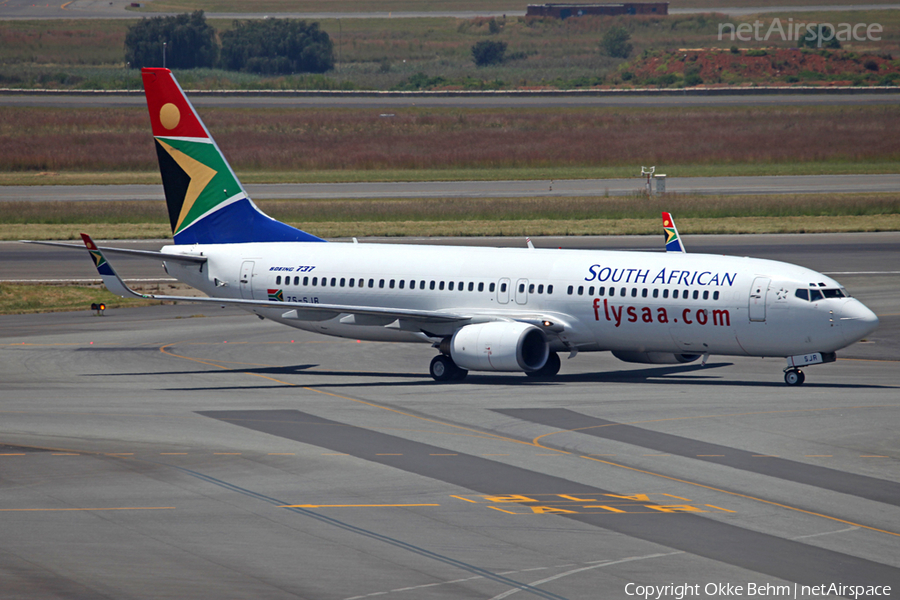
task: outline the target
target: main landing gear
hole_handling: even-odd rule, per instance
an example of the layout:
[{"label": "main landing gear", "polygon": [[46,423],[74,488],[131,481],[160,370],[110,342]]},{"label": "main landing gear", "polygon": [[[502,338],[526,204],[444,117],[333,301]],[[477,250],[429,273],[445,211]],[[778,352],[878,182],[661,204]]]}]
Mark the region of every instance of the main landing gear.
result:
[{"label": "main landing gear", "polygon": [[805,380],[805,374],[800,369],[796,368],[790,368],[785,370],[784,380],[787,385],[792,386],[799,386],[803,384]]},{"label": "main landing gear", "polygon": [[[457,366],[450,356],[443,354],[439,354],[431,360],[429,371],[434,380],[439,382],[460,381],[466,378],[468,371]],[[555,376],[559,372],[561,364],[560,358],[556,352],[550,352],[546,362],[542,368],[535,371],[531,371],[524,373],[529,377],[537,379],[549,379]]]},{"label": "main landing gear", "polygon": [[526,372],[527,376],[538,379],[549,379],[555,376],[559,372],[561,365],[560,358],[556,352],[550,352],[546,362],[543,367],[535,371],[530,371]]},{"label": "main landing gear", "polygon": [[467,376],[468,371],[457,366],[449,356],[443,354],[439,354],[432,359],[430,366],[430,374],[435,381],[443,382],[450,381],[461,381]]}]

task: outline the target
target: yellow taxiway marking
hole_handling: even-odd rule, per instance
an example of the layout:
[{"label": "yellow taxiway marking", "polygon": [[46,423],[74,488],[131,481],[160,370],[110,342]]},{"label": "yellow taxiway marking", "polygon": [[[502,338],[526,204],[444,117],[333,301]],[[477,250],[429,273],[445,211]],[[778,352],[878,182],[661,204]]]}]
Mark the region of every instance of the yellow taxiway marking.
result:
[{"label": "yellow taxiway marking", "polygon": [[281,508],[343,508],[374,507],[431,507],[440,506],[440,504],[318,504],[299,504],[297,505],[280,505]]},{"label": "yellow taxiway marking", "polygon": [[0,512],[45,512],[68,511],[113,511],[136,510],[168,510],[175,509],[175,507],[98,507],[96,508],[24,508],[12,509],[10,508],[0,509]]},{"label": "yellow taxiway marking", "polygon": [[474,500],[469,499],[464,497],[455,495],[451,495],[451,497],[466,501],[471,503],[475,503],[478,504],[478,502]]},{"label": "yellow taxiway marking", "polygon": [[509,514],[515,515],[520,514],[514,512],[497,507],[493,506],[492,506],[487,507],[501,512],[503,512]]},{"label": "yellow taxiway marking", "polygon": [[[685,498],[666,493],[661,494],[667,496],[674,498],[684,501],[689,502],[693,502],[689,499]],[[707,505],[710,506],[712,505]]]},{"label": "yellow taxiway marking", "polygon": [[736,511],[725,509],[714,505],[708,504],[705,505],[705,506],[726,512],[735,513]]},{"label": "yellow taxiway marking", "polygon": [[27,454],[23,453],[0,453],[0,456],[24,456]]},{"label": "yellow taxiway marking", "polygon": [[860,458],[889,458],[889,456],[883,455],[860,455]]},{"label": "yellow taxiway marking", "polygon": [[53,453],[52,456],[80,456],[80,454],[76,453]]},{"label": "yellow taxiway marking", "polygon": [[893,536],[900,537],[900,533],[864,525],[843,519],[761,498],[727,490],[679,478],[632,467],[583,455],[582,458],[623,469],[669,480],[718,492],[732,496],[739,497],[773,506],[814,516]]},{"label": "yellow taxiway marking", "polygon": [[[479,437],[539,448],[548,451],[573,456],[580,456],[571,452],[544,446],[538,441],[545,437],[566,431],[554,432],[542,435],[529,442],[512,438],[413,414],[373,402],[283,381],[258,373],[246,373],[254,376],[292,387],[297,387],[314,393],[341,399],[446,427],[469,432]],[[641,473],[760,502],[846,524],[899,537],[899,533],[859,524],[842,519],[767,500],[714,487],[645,470],[638,469],[587,455],[581,455],[580,458],[597,462],[619,468]],[[710,418],[719,418],[768,414],[777,414],[840,410],[846,410],[850,408],[896,408],[898,404],[879,406],[860,406],[781,410],[678,417],[625,423],[621,425],[635,425],[643,423]],[[160,352],[173,357],[191,361],[225,370],[233,370],[219,364],[174,353],[167,349],[179,342],[175,342],[158,347]],[[568,431],[577,431],[597,427],[592,426]]]}]

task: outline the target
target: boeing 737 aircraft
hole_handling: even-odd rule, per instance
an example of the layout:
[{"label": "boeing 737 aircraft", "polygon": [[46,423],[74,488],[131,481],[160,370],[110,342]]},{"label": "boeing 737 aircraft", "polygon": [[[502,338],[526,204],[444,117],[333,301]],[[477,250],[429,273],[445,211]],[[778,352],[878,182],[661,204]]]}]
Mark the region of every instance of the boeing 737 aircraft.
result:
[{"label": "boeing 737 aircraft", "polygon": [[[252,202],[168,68],[144,68],[142,74],[174,240],[157,253],[97,247],[87,235],[83,238],[108,289],[122,296],[230,304],[279,323],[322,334],[365,340],[427,343],[437,350],[429,371],[436,381],[460,380],[470,371],[507,371],[548,378],[560,370],[559,353],[610,351],[620,360],[642,363],[683,363],[715,355],[787,357],[784,379],[788,385],[801,385],[806,377],[799,367],[835,361],[835,352],[870,334],[878,324],[877,316],[830,277],[800,266],[770,260],[685,253],[669,215],[667,253],[394,245],[384,244],[330,243],[268,217]],[[206,293],[210,298],[145,295],[129,290],[107,261],[103,252],[136,254],[161,259],[168,274]]]}]

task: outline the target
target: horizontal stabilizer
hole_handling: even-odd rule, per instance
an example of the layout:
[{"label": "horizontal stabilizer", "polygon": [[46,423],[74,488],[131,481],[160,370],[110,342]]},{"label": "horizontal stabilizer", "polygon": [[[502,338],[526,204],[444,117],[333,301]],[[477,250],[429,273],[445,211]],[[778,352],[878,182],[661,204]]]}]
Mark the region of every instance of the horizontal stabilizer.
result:
[{"label": "horizontal stabilizer", "polygon": [[[153,251],[97,246],[97,250],[107,253],[128,255],[134,257],[194,264],[202,264],[208,261],[206,256],[201,256],[182,254],[171,254]],[[35,244],[59,247],[71,249],[81,250],[82,246],[58,242],[21,240],[21,242]]]}]

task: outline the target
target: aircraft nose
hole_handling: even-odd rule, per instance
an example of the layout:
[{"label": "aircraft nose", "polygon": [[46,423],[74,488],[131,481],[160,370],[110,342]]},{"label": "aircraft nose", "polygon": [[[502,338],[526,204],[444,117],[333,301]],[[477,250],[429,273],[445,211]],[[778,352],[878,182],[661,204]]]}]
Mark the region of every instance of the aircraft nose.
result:
[{"label": "aircraft nose", "polygon": [[840,312],[840,321],[842,334],[848,344],[856,342],[875,331],[879,323],[878,317],[867,307],[856,299],[851,299],[842,306]]}]

